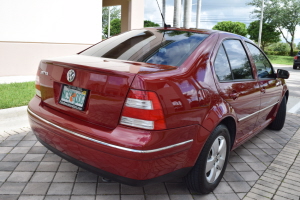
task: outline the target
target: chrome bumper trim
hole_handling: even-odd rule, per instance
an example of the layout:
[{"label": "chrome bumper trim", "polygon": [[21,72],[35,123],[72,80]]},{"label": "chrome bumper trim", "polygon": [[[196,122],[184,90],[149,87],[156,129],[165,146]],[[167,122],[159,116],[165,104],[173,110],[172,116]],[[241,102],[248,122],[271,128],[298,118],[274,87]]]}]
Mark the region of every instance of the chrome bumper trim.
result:
[{"label": "chrome bumper trim", "polygon": [[111,144],[98,140],[85,136],[75,132],[62,127],[57,125],[53,123],[48,121],[34,113],[28,108],[28,112],[35,117],[44,122],[52,126],[61,130],[69,133],[78,137],[97,143],[114,148],[126,151],[137,153],[152,153],[161,151],[169,149],[175,147],[183,145],[188,143],[193,142],[193,139],[189,140],[179,143],[164,147],[156,149],[148,150],[140,150],[132,149],[115,145]]},{"label": "chrome bumper trim", "polygon": [[250,117],[263,111],[279,103],[279,101],[277,101],[277,102],[269,106],[267,106],[267,107],[253,113],[240,119],[237,120],[240,122],[241,122],[241,121],[246,119]]}]

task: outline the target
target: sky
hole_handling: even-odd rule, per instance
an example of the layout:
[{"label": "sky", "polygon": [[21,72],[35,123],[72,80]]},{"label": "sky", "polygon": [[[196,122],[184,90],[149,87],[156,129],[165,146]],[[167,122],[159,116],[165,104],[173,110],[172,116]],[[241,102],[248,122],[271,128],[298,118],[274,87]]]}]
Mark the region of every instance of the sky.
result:
[{"label": "sky", "polygon": [[[253,16],[251,13],[255,8],[246,4],[252,0],[222,0],[224,1],[216,0],[202,0],[201,13],[201,20],[200,24],[202,28],[211,29],[217,22],[226,21],[236,21],[240,22],[245,23],[247,27],[253,21],[258,20],[257,18],[253,18]],[[145,20],[149,20],[160,24],[162,23],[161,16],[157,5],[156,0],[144,0],[145,7],[144,8],[144,16]],[[172,26],[173,24],[174,0],[166,0],[166,23]],[[196,16],[197,0],[192,0],[192,12],[191,27],[196,27]],[[295,43],[300,42],[300,28],[297,26],[297,31],[295,35]],[[158,3],[161,5],[162,0],[158,0]],[[181,19],[181,27],[182,25],[182,18]],[[181,16],[183,13],[181,11]]]}]

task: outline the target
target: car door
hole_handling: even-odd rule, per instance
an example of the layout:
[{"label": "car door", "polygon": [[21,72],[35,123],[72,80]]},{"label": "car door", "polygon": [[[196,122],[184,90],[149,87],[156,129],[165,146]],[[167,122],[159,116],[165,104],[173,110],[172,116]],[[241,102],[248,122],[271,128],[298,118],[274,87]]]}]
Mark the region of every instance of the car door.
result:
[{"label": "car door", "polygon": [[253,44],[246,42],[246,45],[248,48],[256,68],[256,71],[260,88],[261,99],[261,103],[259,111],[259,114],[256,126],[262,126],[270,120],[273,115],[282,95],[283,87],[281,83],[280,79],[278,79],[271,64],[264,54],[262,53],[260,49]]},{"label": "car door", "polygon": [[241,141],[249,135],[255,127],[255,124],[258,116],[257,112],[260,107],[260,90],[259,85],[253,74],[253,71],[244,47],[241,41],[237,39],[225,39],[219,47],[219,49],[214,62],[214,67],[217,78],[216,84],[220,95],[224,99],[231,105],[233,109],[236,114],[237,120],[237,142]]}]

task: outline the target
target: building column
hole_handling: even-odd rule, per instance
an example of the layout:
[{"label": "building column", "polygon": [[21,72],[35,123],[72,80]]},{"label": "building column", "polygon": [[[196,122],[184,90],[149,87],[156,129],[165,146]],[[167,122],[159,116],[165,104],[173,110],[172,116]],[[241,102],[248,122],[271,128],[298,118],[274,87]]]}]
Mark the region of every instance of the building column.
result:
[{"label": "building column", "polygon": [[199,29],[200,28],[201,14],[201,8],[202,0],[198,0],[197,5],[197,11],[196,24],[196,28]]},{"label": "building column", "polygon": [[174,0],[174,16],[173,23],[173,27],[179,28],[180,26],[180,18],[181,4],[181,0]]},{"label": "building column", "polygon": [[191,18],[192,8],[192,0],[185,0],[184,9],[184,28],[189,29],[190,27]]},{"label": "building column", "polygon": [[144,1],[138,0],[130,0],[129,3],[129,19],[128,30],[136,29],[140,29],[144,27]]}]

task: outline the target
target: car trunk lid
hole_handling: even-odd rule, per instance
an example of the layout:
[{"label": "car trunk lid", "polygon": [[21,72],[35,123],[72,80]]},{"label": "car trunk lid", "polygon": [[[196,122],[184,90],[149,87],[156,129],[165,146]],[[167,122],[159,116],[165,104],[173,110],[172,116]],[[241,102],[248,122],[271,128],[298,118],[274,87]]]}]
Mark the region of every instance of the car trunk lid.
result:
[{"label": "car trunk lid", "polygon": [[[109,128],[113,128],[118,125],[123,106],[125,100],[131,84],[136,74],[141,73],[153,73],[177,69],[176,67],[124,61],[79,55],[71,56],[42,61],[40,65],[38,73],[39,79],[41,98],[44,105],[76,118]],[[72,70],[75,75],[73,81],[67,78],[72,76]]]}]

